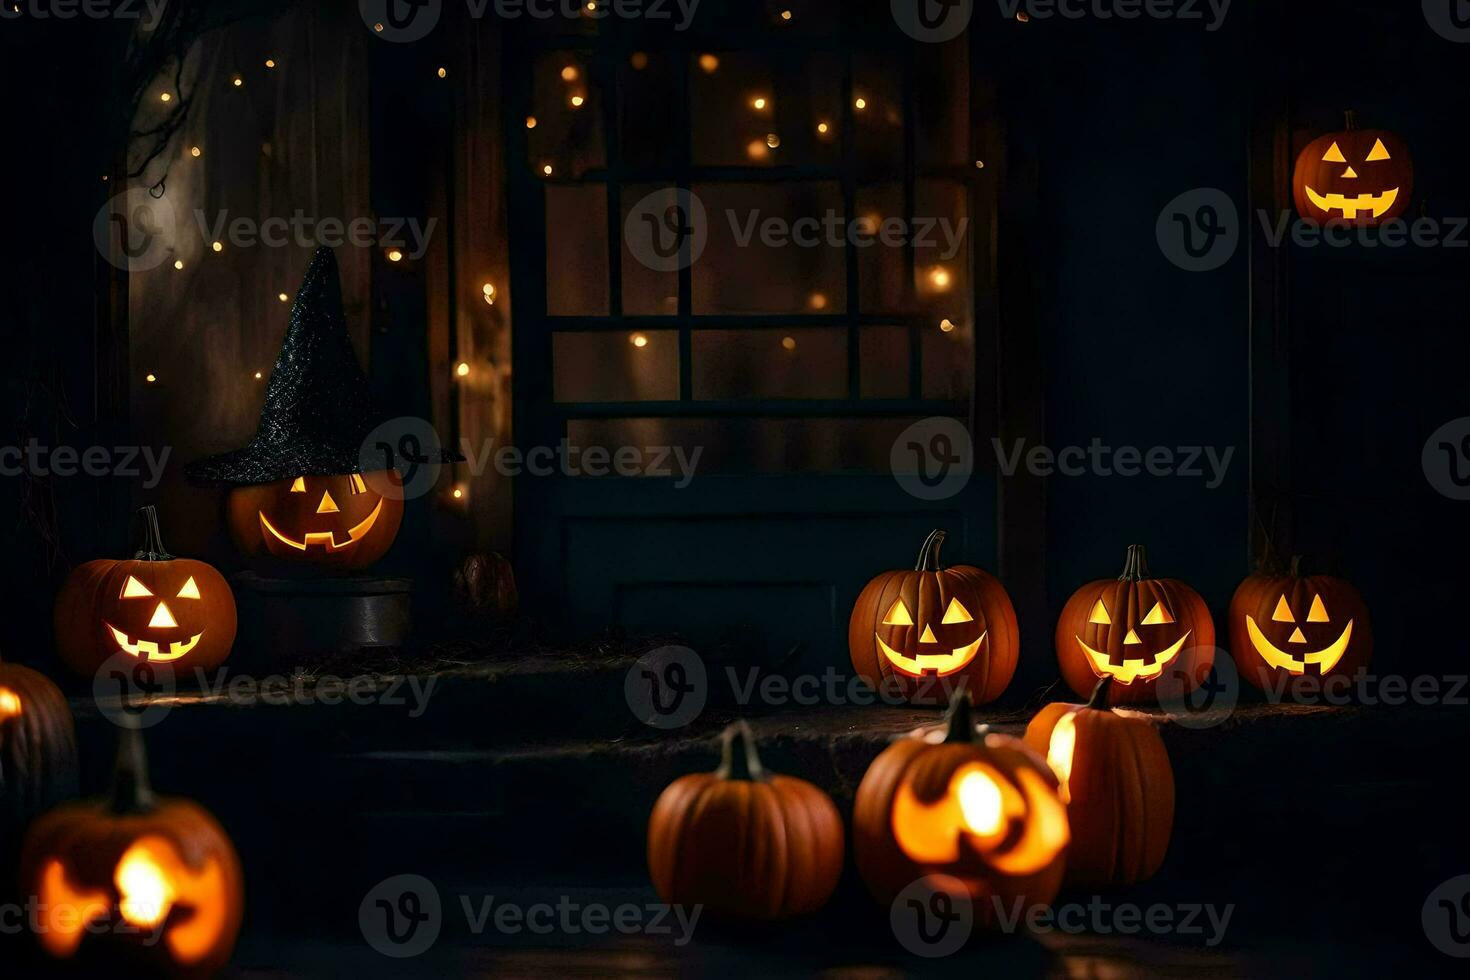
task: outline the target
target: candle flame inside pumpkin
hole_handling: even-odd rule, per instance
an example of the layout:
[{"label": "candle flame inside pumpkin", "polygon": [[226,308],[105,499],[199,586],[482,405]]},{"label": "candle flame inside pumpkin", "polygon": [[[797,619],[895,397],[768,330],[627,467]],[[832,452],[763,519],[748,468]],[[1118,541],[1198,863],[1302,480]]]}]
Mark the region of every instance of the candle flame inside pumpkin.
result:
[{"label": "candle flame inside pumpkin", "polygon": [[1071,775],[1076,741],[1075,713],[1068,713],[1059,720],[1053,729],[1048,744],[1047,761],[1059,781],[1059,795],[1063,803],[1070,802],[1069,780]]},{"label": "candle flame inside pumpkin", "polygon": [[18,694],[8,688],[0,687],[0,722],[22,715],[22,704]]}]

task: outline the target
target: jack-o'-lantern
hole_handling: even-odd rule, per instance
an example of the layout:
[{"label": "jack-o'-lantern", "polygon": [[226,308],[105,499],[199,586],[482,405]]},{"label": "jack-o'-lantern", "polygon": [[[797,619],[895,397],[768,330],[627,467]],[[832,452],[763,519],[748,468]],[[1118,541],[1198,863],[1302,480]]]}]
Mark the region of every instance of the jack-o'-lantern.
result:
[{"label": "jack-o'-lantern", "polygon": [[962,565],[941,567],[939,554],[947,533],[936,529],[925,539],[914,569],[885,572],[872,580],[861,592],[851,614],[849,628],[850,655],[855,672],[873,687],[895,687],[910,700],[946,699],[962,686],[969,690],[977,703],[987,703],[1001,696],[1016,670],[1019,647],[1018,622],[1011,602],[1000,581],[977,567]]},{"label": "jack-o'-lantern", "polygon": [[762,767],[750,727],[742,720],[726,728],[722,736],[722,762],[715,772],[686,775],[672,782],[660,796],[651,814],[648,830],[648,863],[652,881],[664,902],[705,907],[719,917],[738,920],[776,920],[813,912],[825,905],[838,884],[844,859],[844,835],[841,817],[827,794],[802,779],[769,773]]},{"label": "jack-o'-lantern", "polygon": [[1372,652],[1372,630],[1366,605],[1358,591],[1343,579],[1326,575],[1303,575],[1299,557],[1292,560],[1289,574],[1256,573],[1243,581],[1230,601],[1229,624],[1231,652],[1242,677],[1262,690],[1288,694],[1333,675],[1350,676],[1368,665]]},{"label": "jack-o'-lantern", "polygon": [[1128,547],[1123,573],[1116,579],[1097,580],[1078,589],[1064,606],[1056,628],[1055,641],[1061,674],[1075,693],[1086,698],[1101,677],[1111,677],[1114,683],[1111,696],[1114,703],[1141,703],[1156,699],[1159,681],[1167,675],[1182,695],[1197,688],[1208,675],[1214,660],[1214,627],[1208,608],[1199,594],[1180,580],[1149,577],[1144,546],[1134,545]]},{"label": "jack-o'-lantern", "polygon": [[[18,841],[28,823],[45,810],[77,794],[77,741],[73,718],[65,696],[45,675],[24,666],[0,662],[0,842]],[[0,847],[0,879],[0,895],[7,894],[11,883],[11,846]]]},{"label": "jack-o'-lantern", "polygon": [[1153,720],[1141,712],[1108,709],[1107,700],[1113,679],[1104,676],[1085,705],[1054,703],[1045,706],[1028,725],[1024,737],[1026,744],[1045,757],[1060,781],[1060,795],[1067,806],[1072,842],[1066,873],[1068,887],[1095,888],[1136,883],[1154,875],[1164,860],[1172,831],[1175,796],[1174,780],[1167,752]]},{"label": "jack-o'-lantern", "polygon": [[971,716],[971,701],[967,692],[953,699],[946,724],[920,729],[896,741],[873,761],[857,790],[853,821],[854,855],[859,872],[876,898],[886,904],[911,883],[929,875],[942,875],[962,882],[974,902],[977,921],[993,923],[997,900],[1004,909],[1020,899],[1026,907],[1051,903],[1061,885],[1070,836],[1065,807],[1058,796],[1058,781],[1043,759],[1014,737],[977,730]]},{"label": "jack-o'-lantern", "polygon": [[1297,157],[1292,187],[1299,215],[1320,224],[1336,220],[1363,227],[1374,226],[1404,213],[1411,200],[1415,172],[1407,146],[1396,134],[1382,130],[1356,128],[1353,113],[1348,114],[1347,129],[1322,135],[1307,145]]},{"label": "jack-o'-lantern", "polygon": [[88,677],[119,652],[148,663],[212,670],[224,662],[231,650],[238,626],[234,596],[226,580],[214,567],[202,561],[171,556],[162,543],[156,509],[150,505],[139,510],[144,536],[143,545],[131,560],[92,560],[72,571],[58,596],[54,610],[58,655],[71,671]]},{"label": "jack-o'-lantern", "polygon": [[272,483],[232,488],[228,498],[229,522],[232,536],[240,550],[248,556],[270,555],[276,559],[354,569],[364,567],[380,559],[394,542],[403,514],[401,480],[396,470],[337,476],[300,476]]},{"label": "jack-o'-lantern", "polygon": [[243,890],[240,860],[223,829],[208,812],[191,800],[154,796],[149,784],[141,734],[136,728],[123,730],[112,799],[65,804],[36,821],[26,839],[21,858],[23,888],[37,901],[36,940],[47,955],[90,977],[125,975],[199,979],[213,975],[229,961],[242,920]]}]

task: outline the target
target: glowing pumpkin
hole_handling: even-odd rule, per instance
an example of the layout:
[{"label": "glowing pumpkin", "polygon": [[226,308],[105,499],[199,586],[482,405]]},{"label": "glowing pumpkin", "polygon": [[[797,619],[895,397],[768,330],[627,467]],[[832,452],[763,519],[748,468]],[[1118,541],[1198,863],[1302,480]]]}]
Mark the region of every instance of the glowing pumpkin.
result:
[{"label": "glowing pumpkin", "polygon": [[131,560],[93,560],[72,571],[59,594],[54,609],[58,656],[77,675],[90,677],[111,658],[120,653],[151,663],[211,670],[224,662],[232,649],[237,627],[237,614],[233,594],[226,580],[214,567],[202,561],[174,557],[163,547],[156,510],[150,505],[139,510],[144,530],[144,544]]},{"label": "glowing pumpkin", "polygon": [[[74,721],[65,696],[45,675],[23,666],[0,662],[0,841],[11,842],[18,840],[31,820],[56,804],[75,795],[77,790],[77,742]],[[11,847],[0,858],[0,872],[11,871]],[[12,880],[7,873],[0,880],[0,893],[8,892]]]},{"label": "glowing pumpkin", "polygon": [[910,700],[929,699],[940,693],[946,698],[961,686],[971,691],[976,703],[987,703],[1001,696],[1016,670],[1019,647],[1018,622],[1011,602],[1000,581],[977,567],[961,565],[945,568],[940,565],[940,551],[947,534],[935,529],[923,542],[915,569],[885,572],[872,580],[860,593],[848,623],[850,655],[855,672],[874,688],[896,686]]},{"label": "glowing pumpkin", "polygon": [[1139,703],[1155,700],[1158,682],[1168,672],[1183,694],[1196,689],[1208,675],[1214,659],[1214,626],[1207,607],[1199,594],[1180,580],[1149,577],[1144,546],[1129,545],[1122,574],[1116,579],[1097,580],[1078,589],[1063,607],[1054,636],[1062,676],[1077,695],[1086,697],[1102,677],[1111,677],[1115,683],[1111,696],[1114,703]]},{"label": "glowing pumpkin", "polygon": [[875,759],[857,790],[853,822],[854,853],[857,866],[870,891],[885,905],[911,883],[927,875],[945,875],[964,883],[974,901],[978,921],[994,922],[996,898],[1007,909],[1019,898],[1026,907],[1051,903],[1061,884],[1070,836],[1065,807],[1057,795],[1058,781],[1043,759],[1012,736],[977,731],[971,716],[971,698],[965,692],[954,699],[945,725],[920,729],[897,741]]},{"label": "glowing pumpkin", "polygon": [[665,903],[703,906],[721,918],[742,920],[777,920],[813,912],[825,905],[838,884],[844,859],[844,835],[841,817],[827,794],[805,780],[768,773],[762,767],[749,726],[743,720],[726,728],[722,736],[722,762],[715,772],[682,776],[667,787],[654,806],[648,826],[648,864],[653,883]]},{"label": "glowing pumpkin", "polygon": [[229,961],[241,924],[243,900],[241,865],[232,844],[212,815],[190,800],[155,797],[149,785],[141,734],[135,729],[123,730],[112,799],[64,805],[35,821],[22,849],[22,882],[39,905],[36,938],[44,953],[91,976],[128,975],[173,978],[201,978],[213,975]]},{"label": "glowing pumpkin", "polygon": [[384,556],[396,537],[403,514],[401,479],[395,469],[370,473],[333,476],[301,476],[273,483],[235,487],[228,495],[228,522],[235,545],[247,556],[270,556],[283,561],[353,569],[366,567]]},{"label": "glowing pumpkin", "polygon": [[1372,654],[1373,636],[1368,611],[1360,593],[1344,579],[1325,575],[1302,575],[1299,558],[1294,558],[1288,574],[1257,573],[1246,578],[1234,593],[1229,610],[1230,650],[1242,677],[1262,690],[1290,694],[1333,675],[1351,676],[1368,665]]},{"label": "glowing pumpkin", "polygon": [[1346,129],[1319,137],[1307,145],[1297,157],[1292,188],[1300,217],[1323,224],[1329,221],[1345,221],[1356,226],[1374,226],[1403,214],[1410,203],[1414,182],[1414,167],[1407,147],[1397,135],[1384,130],[1358,129],[1350,112]]},{"label": "glowing pumpkin", "polygon": [[1060,795],[1067,805],[1072,841],[1066,876],[1067,885],[1088,888],[1132,884],[1155,875],[1166,854],[1172,830],[1175,798],[1174,780],[1167,752],[1153,720],[1137,712],[1108,710],[1107,700],[1112,678],[1103,678],[1085,705],[1057,703],[1046,705],[1028,725],[1023,739],[1028,746],[1044,755],[1060,781]]}]

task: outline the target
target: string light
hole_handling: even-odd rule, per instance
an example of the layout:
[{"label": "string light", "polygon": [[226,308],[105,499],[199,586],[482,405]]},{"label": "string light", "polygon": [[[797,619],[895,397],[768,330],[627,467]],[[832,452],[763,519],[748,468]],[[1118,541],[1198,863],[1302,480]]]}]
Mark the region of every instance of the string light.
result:
[{"label": "string light", "polygon": [[582,106],[585,100],[582,95],[575,95],[570,98],[570,103],[574,108]]},{"label": "string light", "polygon": [[181,270],[184,268],[184,264],[182,260],[176,259],[173,264],[174,270]]},{"label": "string light", "polygon": [[762,111],[767,107],[767,99],[763,97],[755,97],[752,101],[752,106],[755,110]]},{"label": "string light", "polygon": [[825,309],[828,303],[827,296],[822,292],[813,292],[809,298],[809,306],[815,310],[821,310]]},{"label": "string light", "polygon": [[940,321],[939,328],[941,332],[948,333],[952,332],[956,329],[956,325],[948,318],[945,318]]},{"label": "string light", "polygon": [[382,33],[385,29],[383,24],[380,22],[376,22],[378,23],[374,23],[373,28],[374,32],[378,33]]},{"label": "string light", "polygon": [[572,65],[567,65],[561,71],[560,75],[563,80],[569,82],[577,80],[579,73],[578,69]]},{"label": "string light", "polygon": [[781,341],[781,346],[788,351],[794,351],[797,345],[795,339],[790,336],[784,336]]},{"label": "string light", "polygon": [[253,375],[255,380],[262,380],[263,376],[262,371],[255,371]]},{"label": "string light", "polygon": [[493,306],[497,295],[495,286],[489,282],[483,283],[482,292],[483,296],[486,303]]},{"label": "string light", "polygon": [[278,294],[278,300],[283,303],[288,301],[289,297],[287,293],[283,292]]},{"label": "string light", "polygon": [[470,365],[466,362],[462,361],[457,364],[455,371],[458,377],[467,377],[470,373]]},{"label": "string light", "polygon": [[152,373],[148,373],[145,377],[146,382],[150,384],[157,382],[157,376]]},{"label": "string light", "polygon": [[235,75],[232,80],[233,84],[236,88],[243,86],[243,79],[240,75]]},{"label": "string light", "polygon": [[630,336],[630,341],[635,348],[641,349],[647,347],[649,340],[645,334],[639,333],[635,333]]},{"label": "string light", "polygon": [[212,250],[216,253],[219,253],[223,251],[223,244],[219,241],[214,241],[211,246]]},{"label": "string light", "polygon": [[751,141],[747,146],[747,154],[750,159],[755,160],[762,160],[768,158],[770,152],[768,147],[764,141],[757,139]]},{"label": "string light", "polygon": [[766,145],[772,149],[780,147],[781,141],[778,135],[774,133],[771,133],[766,136]]},{"label": "string light", "polygon": [[528,116],[525,121],[525,125],[528,130],[536,128],[537,124],[537,120],[535,116]]},{"label": "string light", "polygon": [[635,70],[642,71],[647,67],[649,61],[648,56],[645,52],[639,51],[633,53],[630,58],[630,64]]},{"label": "string light", "polygon": [[978,169],[984,169],[985,165],[984,160],[975,160],[975,167]]},{"label": "string light", "polygon": [[720,63],[718,57],[711,53],[705,53],[700,55],[698,62],[701,69],[708,74],[714,73],[718,68]]},{"label": "string light", "polygon": [[792,13],[789,9],[781,11],[780,17],[783,21],[787,21],[789,22],[792,18]]},{"label": "string light", "polygon": [[867,106],[867,102],[865,98],[859,97],[854,100],[855,109],[859,111],[865,110]]},{"label": "string light", "polygon": [[171,101],[172,97],[171,93],[167,92],[160,93],[160,102],[167,103]]},{"label": "string light", "polygon": [[827,134],[830,128],[828,123],[824,121],[818,123],[816,129],[819,134]]},{"label": "string light", "polygon": [[463,488],[459,486],[455,486],[452,492],[453,499],[459,500],[463,499],[465,495]]},{"label": "string light", "polygon": [[932,285],[939,290],[947,290],[951,283],[951,277],[949,272],[941,266],[937,266],[929,273],[929,278]]},{"label": "string light", "polygon": [[200,157],[202,153],[201,148],[196,145],[191,147],[190,152],[191,156],[195,158]]},{"label": "string light", "polygon": [[442,79],[446,78],[448,73],[447,68],[443,67],[437,68],[437,76]]},{"label": "string light", "polygon": [[551,164],[546,164],[542,167],[542,171],[544,175],[549,176],[553,173],[553,168]]},{"label": "string light", "polygon": [[277,66],[275,60],[271,58],[267,58],[264,63],[265,67],[268,69],[273,69]]},{"label": "string light", "polygon": [[386,255],[390,262],[398,263],[403,259],[404,255],[402,251],[396,248],[393,248],[387,251]]}]

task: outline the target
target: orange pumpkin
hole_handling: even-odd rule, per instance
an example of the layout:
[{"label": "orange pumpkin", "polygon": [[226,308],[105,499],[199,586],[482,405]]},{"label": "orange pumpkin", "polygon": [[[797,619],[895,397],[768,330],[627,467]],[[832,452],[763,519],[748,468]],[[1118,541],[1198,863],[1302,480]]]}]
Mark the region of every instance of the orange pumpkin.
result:
[{"label": "orange pumpkin", "polygon": [[1155,700],[1160,679],[1167,675],[1183,695],[1197,688],[1209,674],[1214,658],[1214,627],[1208,608],[1198,593],[1180,580],[1150,577],[1143,545],[1130,545],[1122,574],[1116,579],[1097,580],[1079,588],[1064,606],[1056,628],[1055,643],[1061,674],[1075,693],[1085,698],[1104,675],[1115,681],[1111,696],[1113,703],[1141,703]]},{"label": "orange pumpkin", "polygon": [[1350,677],[1367,666],[1372,656],[1373,636],[1368,611],[1359,591],[1343,579],[1326,575],[1303,575],[1300,557],[1295,557],[1287,574],[1256,573],[1246,578],[1236,590],[1229,608],[1230,649],[1242,677],[1260,689],[1282,695],[1301,693],[1330,676]]},{"label": "orange pumpkin", "polygon": [[[32,818],[77,793],[77,740],[73,718],[65,696],[45,675],[23,666],[0,662],[0,843],[17,841]],[[0,857],[0,870],[13,870],[8,846],[4,857]],[[0,887],[0,893],[8,892],[11,882],[6,874]]]},{"label": "orange pumpkin", "polygon": [[1156,873],[1166,855],[1172,830],[1175,798],[1174,780],[1167,752],[1153,721],[1145,714],[1111,711],[1106,705],[1112,678],[1100,680],[1087,704],[1052,703],[1043,708],[1027,726],[1023,741],[1045,757],[1060,781],[1060,794],[1067,807],[1073,842],[1066,873],[1067,884],[1092,889],[1143,881]]},{"label": "orange pumpkin", "polygon": [[1058,796],[1058,781],[1042,758],[1013,736],[977,731],[971,716],[971,699],[966,691],[954,699],[945,725],[919,729],[885,749],[870,766],[857,790],[853,822],[854,855],[858,869],[875,898],[886,904],[914,881],[930,875],[942,875],[962,882],[974,902],[977,922],[994,923],[998,906],[1009,911],[1019,899],[1024,907],[1050,904],[1061,886],[1070,836],[1065,808]]},{"label": "orange pumpkin", "polygon": [[23,846],[21,862],[23,887],[38,901],[37,941],[44,953],[88,976],[132,975],[190,980],[212,976],[230,960],[243,915],[242,869],[228,836],[209,813],[191,800],[155,797],[149,784],[141,734],[134,728],[122,731],[112,799],[66,804],[36,820]]},{"label": "orange pumpkin", "polygon": [[163,546],[155,507],[147,506],[139,511],[144,527],[144,544],[131,560],[92,560],[72,571],[59,594],[54,609],[57,651],[64,664],[78,676],[90,677],[111,658],[121,653],[150,663],[210,670],[225,662],[231,650],[237,630],[237,612],[231,587],[217,570],[203,561],[173,557]]},{"label": "orange pumpkin", "polygon": [[242,553],[251,557],[268,556],[281,561],[354,569],[366,567],[381,558],[391,547],[402,521],[403,507],[400,475],[392,469],[370,473],[329,476],[301,476],[266,484],[239,486],[230,491],[227,498],[228,522],[233,540]]},{"label": "orange pumpkin", "polygon": [[1414,166],[1407,146],[1394,132],[1372,129],[1358,129],[1352,112],[1348,114],[1347,129],[1326,134],[1310,142],[1298,155],[1293,175],[1293,194],[1300,216],[1320,224],[1338,220],[1360,227],[1375,226],[1403,214],[1409,206],[1414,186]]},{"label": "orange pumpkin", "polygon": [[743,720],[726,728],[722,736],[722,762],[715,772],[682,776],[669,785],[657,800],[648,825],[648,866],[657,893],[669,904],[701,905],[719,917],[737,920],[778,920],[813,912],[825,905],[838,883],[844,858],[844,828],[836,807],[824,792],[804,780],[769,773],[762,767],[749,726]]},{"label": "orange pumpkin", "polygon": [[926,538],[914,569],[885,572],[874,579],[860,592],[848,623],[850,655],[855,672],[876,689],[894,687],[911,701],[945,699],[962,686],[969,690],[977,704],[993,701],[1003,693],[1016,670],[1019,648],[1018,621],[1009,597],[998,580],[978,567],[962,565],[945,568],[940,565],[940,551],[947,534],[937,529]]}]

